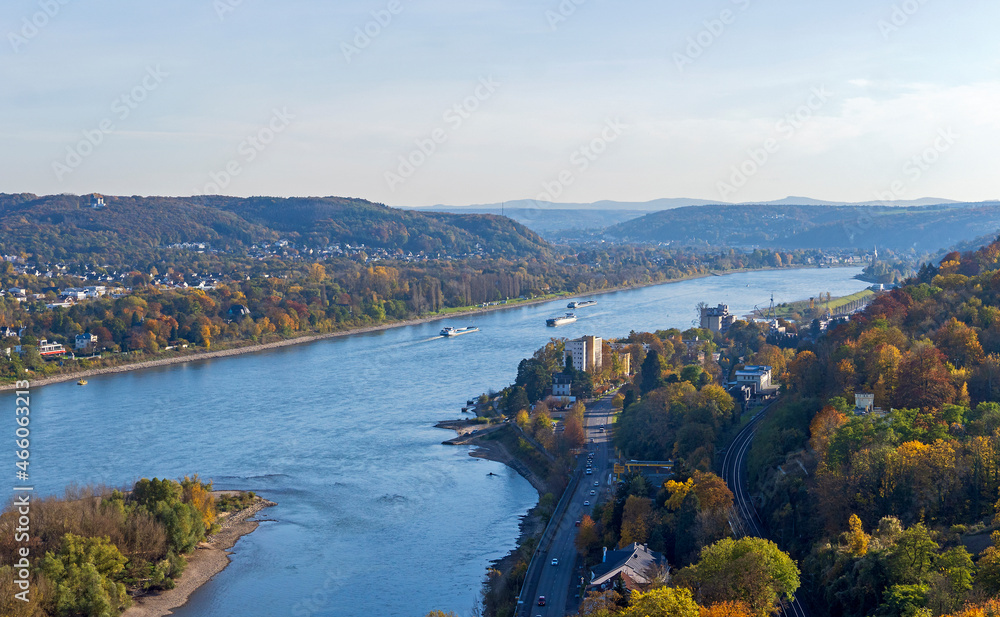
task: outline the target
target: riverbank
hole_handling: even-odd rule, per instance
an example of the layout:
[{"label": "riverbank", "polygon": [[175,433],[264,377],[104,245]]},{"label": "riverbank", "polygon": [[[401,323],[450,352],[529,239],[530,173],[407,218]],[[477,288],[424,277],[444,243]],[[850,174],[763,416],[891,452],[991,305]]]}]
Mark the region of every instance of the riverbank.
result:
[{"label": "riverbank", "polygon": [[502,558],[491,563],[484,586],[484,600],[494,613],[500,607],[512,607],[515,603],[527,569],[538,542],[546,528],[552,507],[547,501],[555,501],[555,494],[561,492],[555,487],[526,461],[517,456],[505,442],[514,434],[514,429],[508,424],[494,426],[463,420],[439,422],[435,427],[457,431],[458,436],[442,443],[453,445],[468,445],[473,447],[470,456],[500,463],[515,471],[529,482],[539,494],[539,502],[522,516],[519,523],[519,532],[515,547]]},{"label": "riverbank", "polygon": [[[215,351],[197,351],[179,352],[169,357],[129,362],[116,366],[70,371],[39,378],[27,377],[33,388],[51,384],[77,380],[95,376],[106,375],[210,359],[229,357],[341,337],[374,332],[456,318],[484,314],[495,311],[537,305],[559,299],[590,297],[654,286],[670,284],[714,276],[725,276],[747,272],[775,270],[779,268],[764,268],[755,270],[742,269],[694,274],[669,280],[616,287],[575,294],[555,294],[526,301],[482,307],[470,307],[445,314],[439,314],[322,334],[311,334],[265,343],[241,345]],[[0,392],[16,390],[15,383],[0,384]],[[780,268],[785,270],[814,269],[810,268]]]},{"label": "riverbank", "polygon": [[[185,604],[194,592],[227,567],[230,562],[230,551],[239,539],[255,531],[259,525],[259,521],[249,519],[265,508],[278,505],[258,496],[255,502],[249,507],[230,514],[221,524],[221,529],[215,534],[199,544],[193,554],[187,557],[187,566],[173,589],[154,594],[134,598],[132,607],[123,613],[121,617],[162,617],[172,614],[172,610]],[[216,495],[224,493],[216,491]]]}]

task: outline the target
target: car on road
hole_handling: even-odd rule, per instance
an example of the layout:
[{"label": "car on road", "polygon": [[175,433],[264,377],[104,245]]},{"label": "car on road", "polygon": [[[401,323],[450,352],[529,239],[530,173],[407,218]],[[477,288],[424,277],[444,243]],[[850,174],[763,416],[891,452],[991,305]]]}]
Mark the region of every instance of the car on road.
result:
[{"label": "car on road", "polygon": [[605,428],[603,426],[599,428],[599,432],[605,432]]},{"label": "car on road", "polygon": [[586,475],[592,475],[593,472],[592,469],[588,468],[586,471]]},{"label": "car on road", "polygon": [[539,596],[537,603],[538,606],[545,606],[546,604],[546,600],[545,596]]},{"label": "car on road", "polygon": [[596,495],[596,491],[595,490],[591,490],[590,493],[591,496],[595,496]]},{"label": "car on road", "polygon": [[589,500],[585,500],[583,503],[584,506],[590,506],[590,502]]},{"label": "car on road", "polygon": [[596,487],[600,485],[600,482],[599,481],[595,481],[594,484],[595,488]]},{"label": "car on road", "polygon": [[577,520],[576,522],[575,520],[575,526],[578,527],[580,526],[582,522],[581,520]]},{"label": "car on road", "polygon": [[558,566],[558,564],[559,562],[557,558],[553,558],[551,562],[551,565],[554,566]]}]

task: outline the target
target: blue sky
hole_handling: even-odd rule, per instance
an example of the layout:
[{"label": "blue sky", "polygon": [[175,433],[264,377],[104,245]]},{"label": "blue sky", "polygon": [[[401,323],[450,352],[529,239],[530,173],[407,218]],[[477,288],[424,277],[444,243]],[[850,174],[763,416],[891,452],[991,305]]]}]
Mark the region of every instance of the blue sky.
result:
[{"label": "blue sky", "polygon": [[994,179],[1000,133],[1000,57],[1000,4],[983,0],[845,0],[838,2],[775,0],[648,1],[572,0],[350,0],[344,1],[174,0],[169,3],[65,0],[7,0],[0,8],[0,112],[0,192],[190,195],[208,192],[236,195],[340,195],[402,206],[485,203],[530,198],[577,202],[685,197],[732,201],[770,200],[796,194],[837,201],[941,197],[973,201],[1000,198]]}]

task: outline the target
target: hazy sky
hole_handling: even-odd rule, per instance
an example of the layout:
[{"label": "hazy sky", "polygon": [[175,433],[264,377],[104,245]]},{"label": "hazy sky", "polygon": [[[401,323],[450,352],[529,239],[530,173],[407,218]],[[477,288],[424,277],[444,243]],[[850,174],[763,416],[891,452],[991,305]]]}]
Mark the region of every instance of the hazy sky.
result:
[{"label": "hazy sky", "polygon": [[674,196],[747,202],[796,195],[845,201],[932,196],[974,201],[1000,198],[996,185],[1000,126],[1000,4],[993,0],[711,0],[503,0],[173,0],[166,2],[55,0],[5,0],[0,6],[0,80],[0,192],[186,195],[209,192],[235,195],[350,196],[401,206],[481,203],[549,196],[553,201],[643,200]]}]

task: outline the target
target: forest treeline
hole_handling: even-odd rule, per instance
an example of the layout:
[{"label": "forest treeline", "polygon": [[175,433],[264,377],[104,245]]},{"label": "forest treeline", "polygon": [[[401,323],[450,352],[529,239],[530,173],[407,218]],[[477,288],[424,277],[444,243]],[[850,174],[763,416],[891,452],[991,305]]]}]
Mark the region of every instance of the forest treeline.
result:
[{"label": "forest treeline", "polygon": [[[865,310],[814,343],[778,352],[759,345],[780,372],[786,393],[781,406],[759,431],[750,457],[751,482],[765,500],[762,515],[778,542],[801,560],[814,613],[839,617],[986,614],[963,607],[994,601],[1000,591],[1000,348],[1000,241],[975,251],[948,254],[937,266],[927,265],[902,288],[880,296]],[[874,395],[874,409],[859,411],[854,404],[856,392]]]}]

